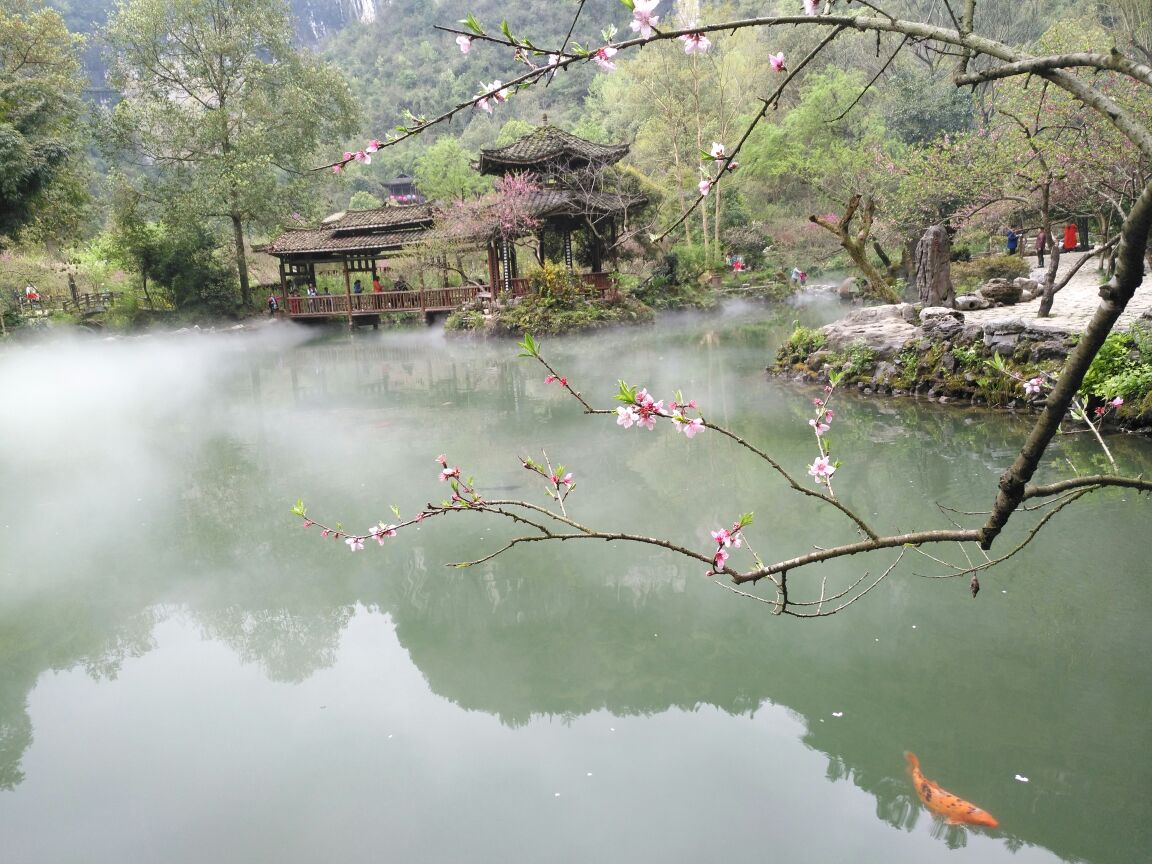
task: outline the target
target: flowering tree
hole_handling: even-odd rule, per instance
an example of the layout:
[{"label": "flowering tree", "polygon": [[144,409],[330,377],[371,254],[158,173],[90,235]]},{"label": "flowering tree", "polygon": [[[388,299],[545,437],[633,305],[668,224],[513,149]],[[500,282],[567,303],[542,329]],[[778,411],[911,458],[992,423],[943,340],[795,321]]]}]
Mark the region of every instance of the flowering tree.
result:
[{"label": "flowering tree", "polygon": [[[520,544],[588,539],[632,542],[663,548],[700,562],[708,575],[735,592],[770,604],[775,613],[810,617],[833,614],[868,593],[909,553],[928,555],[955,575],[970,575],[973,596],[979,591],[979,573],[1019,551],[1061,510],[1092,491],[1112,486],[1152,492],[1152,481],[1115,473],[1075,477],[1048,483],[1031,482],[1046,450],[1070,409],[1091,420],[1076,396],[1090,364],[1143,279],[1143,259],[1152,229],[1152,183],[1146,183],[1134,198],[1119,227],[1115,273],[1101,288],[1101,304],[1057,378],[1025,381],[1026,390],[1037,396],[1049,386],[1042,408],[1020,452],[1000,478],[995,499],[987,513],[955,516],[973,524],[887,534],[848,506],[834,493],[832,481],[849,482],[851,466],[832,460],[828,434],[835,415],[829,405],[837,384],[835,379],[815,403],[810,423],[816,444],[806,483],[765,450],[707,419],[703,408],[679,395],[660,401],[646,390],[620,382],[617,409],[595,408],[561,372],[553,368],[530,336],[522,343],[523,355],[546,369],[545,384],[561,386],[587,415],[612,415],[622,430],[650,430],[665,424],[689,438],[708,431],[729,439],[736,448],[762,463],[795,493],[814,498],[857,533],[857,539],[769,560],[752,551],[747,536],[752,514],[734,515],[731,525],[711,526],[712,546],[704,550],[665,539],[588,526],[569,516],[567,503],[578,473],[525,459],[524,467],[542,478],[557,508],[485,496],[480,484],[442,456],[440,478],[451,490],[449,497],[408,517],[358,535],[320,525],[322,533],[342,538],[355,551],[371,538],[382,544],[395,531],[428,518],[461,511],[506,517],[526,532],[468,565],[488,560]],[[594,63],[610,75],[617,54],[660,40],[676,40],[699,51],[719,32],[796,25],[819,28],[825,35],[812,51],[791,66],[775,92],[761,102],[742,137],[731,147],[718,142],[704,157],[707,175],[700,184],[697,206],[715,184],[725,180],[743,144],[796,74],[840,37],[861,33],[931,44],[956,56],[954,80],[958,86],[977,86],[999,80],[1031,75],[1066,93],[1103,118],[1144,158],[1152,158],[1152,131],[1103,89],[1100,82],[1117,79],[1152,89],[1152,69],[1120,51],[1033,55],[977,32],[977,1],[967,0],[958,16],[944,3],[944,18],[899,19],[870,4],[806,0],[794,15],[760,17],[661,31],[655,18],[657,2],[621,1],[634,12],[635,36],[618,41],[610,30],[599,47],[567,42],[557,48],[543,48],[503,26],[497,36],[469,17],[463,30],[450,28],[464,50],[477,40],[507,48],[528,70],[504,84],[498,82],[435,120],[422,121],[394,136],[392,142],[475,106],[493,108],[520,88],[547,81],[558,69],[576,63]],[[885,554],[879,575],[864,574],[845,585],[829,588],[824,580],[796,583],[795,574],[814,564],[846,556]],[[987,555],[1014,514],[1025,508],[1036,520],[1020,544],[994,558]],[[960,544],[977,547],[977,562],[951,563],[926,550]],[[745,590],[761,582],[773,586],[772,596],[764,597]],[[314,524],[301,501],[295,511],[309,527]],[[733,550],[742,550],[749,563],[735,564]],[[787,538],[772,538],[772,549],[786,548]]]}]

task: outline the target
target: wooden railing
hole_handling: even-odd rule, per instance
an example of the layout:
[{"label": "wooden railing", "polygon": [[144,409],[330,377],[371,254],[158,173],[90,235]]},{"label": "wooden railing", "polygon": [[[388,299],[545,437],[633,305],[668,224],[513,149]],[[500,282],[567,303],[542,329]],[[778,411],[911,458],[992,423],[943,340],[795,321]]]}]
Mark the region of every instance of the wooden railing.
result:
[{"label": "wooden railing", "polygon": [[[352,317],[356,316],[416,312],[423,313],[455,310],[462,305],[488,293],[489,286],[472,284],[466,286],[372,293],[306,296],[288,296],[284,302],[284,307],[290,317],[315,317],[348,316],[350,307]],[[616,289],[610,274],[606,273],[579,274],[586,287],[602,298],[614,296]],[[532,292],[529,278],[511,279],[513,297],[527,296]]]},{"label": "wooden railing", "polygon": [[456,287],[346,295],[291,296],[286,299],[287,312],[292,317],[348,315],[350,307],[352,316],[409,312],[450,311],[475,298],[479,286]]}]

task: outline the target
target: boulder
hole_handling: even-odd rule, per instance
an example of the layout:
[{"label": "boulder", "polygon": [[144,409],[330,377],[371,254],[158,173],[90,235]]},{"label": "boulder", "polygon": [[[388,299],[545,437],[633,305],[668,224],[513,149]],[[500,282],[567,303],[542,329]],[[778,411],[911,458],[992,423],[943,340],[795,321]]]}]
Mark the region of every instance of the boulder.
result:
[{"label": "boulder", "polygon": [[1005,279],[997,278],[989,281],[979,289],[977,293],[988,301],[1006,305],[1013,305],[1019,302],[1022,294],[1022,288]]},{"label": "boulder", "polygon": [[964,294],[955,297],[955,308],[962,310],[969,311],[985,309],[991,307],[992,303],[988,300],[976,294]]}]

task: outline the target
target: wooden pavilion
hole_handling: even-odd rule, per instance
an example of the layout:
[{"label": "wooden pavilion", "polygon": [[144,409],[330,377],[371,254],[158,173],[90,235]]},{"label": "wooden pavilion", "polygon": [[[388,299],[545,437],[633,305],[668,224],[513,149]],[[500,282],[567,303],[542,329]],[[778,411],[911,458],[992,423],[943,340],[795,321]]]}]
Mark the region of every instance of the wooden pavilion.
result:
[{"label": "wooden pavilion", "polygon": [[[436,268],[439,286],[429,287],[421,270],[420,285],[404,291],[353,293],[351,285],[360,273],[369,283],[397,256],[430,258],[428,250],[437,238],[435,203],[423,203],[335,213],[315,228],[288,229],[264,249],[279,260],[285,312],[292,318],[347,317],[350,325],[357,318],[390,313],[450,311],[478,296],[517,297],[529,293],[529,279],[520,276],[514,237],[491,235],[465,238],[466,245],[487,250],[488,284],[447,287],[442,259],[429,260],[429,269]],[[546,125],[507,146],[482,150],[475,168],[484,174],[500,176],[519,171],[532,173],[537,189],[527,194],[523,205],[536,224],[538,261],[543,264],[546,238],[559,239],[559,251],[568,270],[575,273],[574,236],[582,233],[588,271],[580,277],[602,296],[615,293],[614,281],[604,267],[627,213],[647,203],[643,198],[603,189],[602,170],[620,160],[628,151],[628,145],[600,145]],[[345,289],[343,295],[307,296],[307,286],[316,284],[317,270],[341,272]]]}]

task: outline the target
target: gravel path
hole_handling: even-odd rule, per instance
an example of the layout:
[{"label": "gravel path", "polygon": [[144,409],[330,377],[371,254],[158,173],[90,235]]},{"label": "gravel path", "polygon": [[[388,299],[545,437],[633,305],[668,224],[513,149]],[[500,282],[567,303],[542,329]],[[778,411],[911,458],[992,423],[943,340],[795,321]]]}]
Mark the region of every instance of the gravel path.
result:
[{"label": "gravel path", "polygon": [[[1095,259],[1083,265],[1066,287],[1056,294],[1051,315],[1047,318],[1036,318],[1040,298],[1013,306],[963,312],[965,322],[982,323],[1013,317],[1024,318],[1031,329],[1067,332],[1083,332],[1099,303],[1100,274]],[[1152,311],[1152,286],[1146,281],[1136,294],[1119,320],[1116,329],[1123,330],[1144,313]],[[1057,280],[1063,276],[1085,253],[1071,253],[1061,257]],[[1033,271],[1033,278],[1042,277],[1042,271]]]}]

